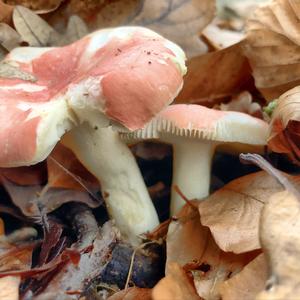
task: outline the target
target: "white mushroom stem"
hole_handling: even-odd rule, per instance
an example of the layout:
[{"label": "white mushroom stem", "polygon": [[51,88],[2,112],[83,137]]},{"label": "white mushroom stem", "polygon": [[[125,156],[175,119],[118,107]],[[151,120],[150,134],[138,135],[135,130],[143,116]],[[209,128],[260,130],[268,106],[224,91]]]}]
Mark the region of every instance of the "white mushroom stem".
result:
[{"label": "white mushroom stem", "polygon": [[[201,199],[205,197],[209,194],[212,158],[215,150],[215,144],[210,142],[201,141],[197,141],[187,138],[180,141],[173,142],[173,171],[172,186],[177,185],[182,193],[189,199]],[[185,203],[181,196],[172,187],[171,194],[171,206],[170,204],[171,215],[175,215],[182,208]]]},{"label": "white mushroom stem", "polygon": [[117,133],[110,128],[99,128],[90,126],[87,121],[64,136],[63,143],[75,153],[78,158],[89,171],[99,180],[103,197],[110,215],[114,220],[122,235],[134,245],[141,243],[138,235],[153,229],[159,224],[158,216],[154,207],[135,159],[130,150],[120,139]]}]

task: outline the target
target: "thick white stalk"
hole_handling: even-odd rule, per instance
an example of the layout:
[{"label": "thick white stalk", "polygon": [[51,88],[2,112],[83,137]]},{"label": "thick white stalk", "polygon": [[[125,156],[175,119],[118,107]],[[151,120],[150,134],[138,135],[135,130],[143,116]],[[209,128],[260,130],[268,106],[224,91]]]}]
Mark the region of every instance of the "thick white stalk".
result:
[{"label": "thick white stalk", "polygon": [[[211,170],[211,163],[215,148],[214,143],[203,141],[197,141],[187,138],[181,138],[180,141],[173,142],[173,171],[172,186],[177,185],[184,195],[189,199],[200,199],[206,197],[209,193]],[[171,215],[175,215],[182,208],[185,203],[181,196],[172,188],[171,193],[171,203],[170,207]]]},{"label": "thick white stalk", "polygon": [[137,236],[152,229],[159,224],[158,217],[135,159],[130,150],[120,139],[117,133],[110,128],[99,128],[90,126],[87,121],[65,135],[63,143],[75,153],[78,158],[91,173],[97,177],[101,185],[101,190],[109,213],[124,237],[128,239],[132,244],[136,245],[141,242]]}]

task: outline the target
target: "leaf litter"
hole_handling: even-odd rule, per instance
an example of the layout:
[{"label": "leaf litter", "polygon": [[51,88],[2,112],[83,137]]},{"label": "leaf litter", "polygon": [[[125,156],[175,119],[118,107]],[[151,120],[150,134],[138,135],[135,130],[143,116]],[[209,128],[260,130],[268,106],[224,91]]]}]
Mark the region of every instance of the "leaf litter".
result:
[{"label": "leaf litter", "polygon": [[[0,59],[15,48],[28,45],[37,47],[62,46],[77,40],[95,29],[123,25],[147,26],[179,44],[186,50],[188,70],[183,88],[174,103],[195,103],[223,110],[240,111],[270,121],[268,149],[277,152],[279,156],[264,154],[276,168],[257,155],[241,155],[242,160],[256,164],[264,170],[244,176],[237,171],[238,177],[222,187],[222,181],[216,191],[202,201],[187,198],[187,203],[180,213],[164,222],[156,229],[143,235],[144,243],[152,247],[133,248],[124,243],[112,221],[107,222],[107,213],[98,196],[99,184],[69,151],[58,145],[46,162],[34,167],[0,169],[3,203],[0,207],[2,224],[0,243],[0,295],[12,299],[76,299],[103,296],[112,300],[125,299],[286,299],[299,297],[299,250],[298,244],[299,194],[299,170],[293,166],[294,174],[282,173],[280,169],[288,170],[290,162],[282,160],[284,153],[294,164],[299,164],[298,69],[297,55],[300,8],[296,1],[274,0],[260,7],[256,0],[218,2],[219,10],[216,19],[215,1],[166,0],[162,1],[139,0],[113,1],[72,1],[0,1]],[[171,175],[170,160],[170,148],[154,144],[147,148],[141,144],[133,147],[153,198],[164,191],[164,199],[169,196]],[[6,60],[0,63],[0,77],[15,78],[34,82],[36,78]],[[268,117],[263,113],[262,106],[278,98]],[[153,163],[158,164],[163,176],[158,180],[153,172]],[[224,170],[224,178],[232,179],[231,170]],[[153,271],[165,268],[165,274]],[[227,159],[220,154],[221,160]]]}]

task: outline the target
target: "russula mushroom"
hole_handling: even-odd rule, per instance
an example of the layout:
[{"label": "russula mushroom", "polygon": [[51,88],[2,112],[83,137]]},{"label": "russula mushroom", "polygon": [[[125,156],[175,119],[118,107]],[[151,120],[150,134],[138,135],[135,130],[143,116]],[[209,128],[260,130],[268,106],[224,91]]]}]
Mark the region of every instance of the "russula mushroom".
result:
[{"label": "russula mushroom", "polygon": [[[173,145],[173,172],[172,185],[177,185],[186,197],[190,199],[200,199],[205,197],[209,194],[211,163],[216,147],[224,143],[243,149],[244,145],[262,146],[267,144],[267,139],[268,125],[263,121],[243,113],[210,109],[199,105],[178,104],[169,106],[164,110],[144,128],[130,133],[121,133],[121,137],[129,142],[148,139],[156,139]],[[171,214],[176,214],[185,203],[173,188],[171,194]]]},{"label": "russula mushroom", "polygon": [[141,27],[119,27],[95,32],[72,44],[61,48],[34,48],[26,47],[14,49],[5,59],[6,63],[18,69],[17,75],[10,74],[9,78],[0,78],[0,167],[12,167],[36,164],[46,158],[56,144],[66,132],[71,131],[65,136],[64,144],[74,151],[83,164],[99,179],[104,197],[108,204],[109,212],[124,236],[128,237],[133,243],[137,242],[137,235],[151,229],[158,224],[158,218],[135,161],[127,147],[119,141],[116,133],[111,131],[110,126],[127,130],[135,130],[141,128],[172,101],[181,89],[186,68],[184,63],[185,55],[178,46],[152,31]]}]

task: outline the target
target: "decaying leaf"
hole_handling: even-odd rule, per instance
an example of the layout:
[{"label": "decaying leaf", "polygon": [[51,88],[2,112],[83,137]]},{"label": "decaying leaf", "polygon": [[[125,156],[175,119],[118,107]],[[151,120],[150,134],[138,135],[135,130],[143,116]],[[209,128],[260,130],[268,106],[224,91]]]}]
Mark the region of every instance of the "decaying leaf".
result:
[{"label": "decaying leaf", "polygon": [[9,51],[15,48],[16,47],[18,47],[22,40],[20,36],[13,28],[8,25],[4,23],[0,23],[0,45]]},{"label": "decaying leaf", "polygon": [[22,212],[25,216],[36,217],[40,216],[41,209],[46,213],[51,212],[59,207],[63,204],[69,202],[81,202],[86,204],[91,207],[95,207],[99,206],[100,202],[89,196],[87,192],[73,190],[69,189],[61,188],[50,188],[47,186],[43,187],[39,185],[25,186],[20,186],[13,183],[5,179],[1,181],[9,194],[13,203],[20,208]]},{"label": "decaying leaf", "polygon": [[261,254],[244,267],[242,271],[229,279],[223,282],[220,286],[220,293],[223,300],[233,300],[238,299],[249,300],[253,300],[257,295],[260,292],[264,289],[266,283],[268,272],[266,260],[264,254]]},{"label": "decaying leaf", "polygon": [[141,288],[135,287],[131,287],[133,288],[129,288],[116,293],[108,298],[107,300],[141,300],[139,299],[148,300],[152,300],[151,295],[151,289]]},{"label": "decaying leaf", "polygon": [[8,276],[6,277],[0,278],[0,299],[7,300],[19,300],[19,286],[21,281],[20,277],[12,276]]},{"label": "decaying leaf", "polygon": [[300,224],[300,205],[298,195],[295,195],[288,191],[273,194],[264,206],[261,217],[260,234],[262,246],[266,254],[268,264],[270,269],[268,282],[264,291],[260,293],[257,299],[261,300],[282,299],[298,299],[300,296],[300,262],[300,236],[299,232]]},{"label": "decaying leaf", "polygon": [[8,78],[12,78],[21,79],[27,81],[35,82],[37,79],[30,73],[28,73],[19,69],[18,67],[13,65],[9,60],[4,61],[0,62],[0,77]]},{"label": "decaying leaf", "polygon": [[208,227],[203,226],[200,222],[199,214],[196,208],[187,204],[181,211],[178,220],[171,221],[167,237],[167,252],[166,273],[167,277],[169,273],[169,266],[176,262],[187,271],[190,271],[199,296],[205,299],[218,299],[219,295],[219,287],[222,282],[237,273],[259,253],[257,252],[250,252],[238,255],[224,252],[218,247],[213,238]]},{"label": "decaying leaf", "polygon": [[273,112],[271,122],[269,139],[268,144],[271,149],[276,152],[281,153],[287,154],[290,158],[296,162],[299,162],[300,158],[300,115],[299,111],[300,97],[300,87],[298,86],[288,91],[281,96],[279,98],[276,102],[276,107]]},{"label": "decaying leaf", "polygon": [[168,299],[181,300],[202,300],[197,294],[196,290],[191,279],[187,274],[183,268],[176,262],[171,262],[168,267],[169,270],[167,276],[164,278],[153,288],[152,295],[153,300],[164,300]]},{"label": "decaying leaf", "polygon": [[300,56],[299,46],[300,40],[299,30],[300,12],[299,0],[274,0],[257,9],[254,15],[248,20],[247,33],[247,41],[245,45],[245,52],[249,59],[252,67],[256,85],[268,100],[273,100],[288,90],[300,84],[300,66],[299,62]]},{"label": "decaying leaf", "polygon": [[221,50],[205,54],[188,60],[187,65],[188,72],[184,79],[184,85],[182,90],[174,102],[179,103],[197,103],[201,104],[206,103],[211,106],[216,103],[222,102],[223,98],[230,96],[244,90],[247,90],[247,86],[252,86],[253,82],[249,65],[247,60],[242,52],[241,43],[239,43],[227,48]]},{"label": "decaying leaf", "polygon": [[229,183],[208,197],[205,201],[200,201],[199,206],[200,216],[202,224],[209,227],[216,242],[222,250],[228,252],[241,253],[261,248],[258,235],[259,227],[259,220],[262,207],[269,197],[282,189],[281,185],[272,177],[265,172],[261,172],[255,173],[238,178]]}]

